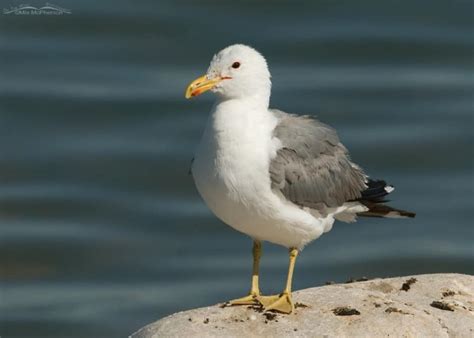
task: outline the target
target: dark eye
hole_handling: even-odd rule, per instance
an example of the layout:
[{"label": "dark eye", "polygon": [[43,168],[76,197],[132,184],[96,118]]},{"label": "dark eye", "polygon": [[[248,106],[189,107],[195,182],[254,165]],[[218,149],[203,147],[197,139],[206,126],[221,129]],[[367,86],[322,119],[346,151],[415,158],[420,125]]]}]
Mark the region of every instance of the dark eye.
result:
[{"label": "dark eye", "polygon": [[240,67],[241,63],[240,65],[240,62],[235,62],[232,64],[232,68],[236,69]]}]

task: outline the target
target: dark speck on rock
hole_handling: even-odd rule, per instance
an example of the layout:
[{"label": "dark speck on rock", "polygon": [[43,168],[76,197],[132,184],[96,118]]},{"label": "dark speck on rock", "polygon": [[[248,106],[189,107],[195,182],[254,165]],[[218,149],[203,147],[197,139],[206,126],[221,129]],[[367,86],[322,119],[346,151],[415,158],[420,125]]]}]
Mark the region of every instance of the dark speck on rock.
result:
[{"label": "dark speck on rock", "polygon": [[278,316],[277,315],[273,313],[265,312],[264,315],[266,318],[266,319],[271,321],[272,320],[276,320],[274,319]]},{"label": "dark speck on rock", "polygon": [[204,324],[208,324],[209,322],[209,318],[206,318],[203,322]]},{"label": "dark speck on rock", "polygon": [[449,311],[454,311],[454,310],[453,306],[445,302],[439,301],[434,301],[429,305],[431,306],[438,309]]},{"label": "dark speck on rock", "polygon": [[334,309],[333,308],[333,313],[338,316],[347,316],[356,315],[360,315],[360,313],[358,310],[348,307],[338,307]]},{"label": "dark speck on rock", "polygon": [[395,313],[408,314],[410,314],[402,310],[398,309],[394,307],[389,307],[384,311],[387,313]]},{"label": "dark speck on rock", "polygon": [[324,285],[332,285],[337,283],[334,281],[328,281],[324,283],[326,284]]},{"label": "dark speck on rock", "polygon": [[411,288],[411,285],[415,283],[418,280],[415,278],[411,278],[407,280],[402,284],[402,286],[400,290],[407,291]]},{"label": "dark speck on rock", "polygon": [[307,305],[302,303],[296,302],[295,304],[295,308],[306,308],[309,306]]},{"label": "dark speck on rock", "polygon": [[358,282],[367,281],[370,279],[368,278],[364,276],[365,277],[357,278],[359,279],[353,278],[351,277],[350,279],[345,282],[346,283],[351,283]]},{"label": "dark speck on rock", "polygon": [[295,327],[293,331],[295,331],[295,332],[299,330],[296,328]]},{"label": "dark speck on rock", "polygon": [[376,308],[382,307],[381,306],[381,304],[377,303],[373,303]]},{"label": "dark speck on rock", "polygon": [[447,291],[446,291],[442,293],[443,297],[446,297],[453,296],[457,293],[453,292],[455,291],[449,290]]}]

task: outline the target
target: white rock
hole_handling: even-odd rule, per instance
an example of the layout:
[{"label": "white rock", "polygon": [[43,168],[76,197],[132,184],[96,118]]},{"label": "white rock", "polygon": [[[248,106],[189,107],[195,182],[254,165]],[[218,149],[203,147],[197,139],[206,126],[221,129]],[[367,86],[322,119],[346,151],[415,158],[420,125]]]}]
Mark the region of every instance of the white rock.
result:
[{"label": "white rock", "polygon": [[[299,307],[290,315],[277,314],[274,319],[245,306],[223,308],[218,305],[177,313],[152,323],[133,334],[131,338],[184,337],[311,337],[318,336],[341,337],[474,337],[474,276],[459,274],[434,274],[383,279],[376,279],[364,282],[332,285],[301,290],[293,294],[294,301],[308,307]],[[343,307],[357,310],[360,314],[342,316],[334,314],[334,309]],[[402,290],[402,285],[412,278],[417,279],[406,291]],[[433,302],[438,302],[443,309],[432,306]]]}]

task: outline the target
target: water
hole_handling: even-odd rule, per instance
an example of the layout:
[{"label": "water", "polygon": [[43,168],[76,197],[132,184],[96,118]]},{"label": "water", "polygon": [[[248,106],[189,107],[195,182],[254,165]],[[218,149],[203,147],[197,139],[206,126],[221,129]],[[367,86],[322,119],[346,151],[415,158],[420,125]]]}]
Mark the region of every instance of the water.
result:
[{"label": "water", "polygon": [[[143,325],[175,311],[202,306],[241,296],[249,289],[251,241],[216,220],[201,201],[187,171],[212,101],[211,94],[189,101],[183,99],[186,84],[205,71],[214,52],[236,41],[254,45],[267,56],[274,79],[272,106],[292,112],[313,114],[338,129],[354,160],[375,177],[384,178],[396,186],[392,205],[418,212],[417,219],[406,221],[365,219],[356,224],[337,224],[332,231],[305,249],[298,260],[294,285],[297,289],[361,276],[378,277],[437,272],[474,273],[473,229],[471,218],[473,207],[473,117],[472,10],[470,1],[383,1],[324,1],[303,3],[265,2],[170,1],[108,2],[62,0],[55,4],[72,10],[71,16],[0,16],[2,70],[0,120],[0,242],[1,310],[0,335],[7,337],[124,337]],[[266,244],[262,264],[262,287],[265,292],[279,292],[285,279],[287,258],[285,249]],[[2,8],[20,4],[3,0]]]}]

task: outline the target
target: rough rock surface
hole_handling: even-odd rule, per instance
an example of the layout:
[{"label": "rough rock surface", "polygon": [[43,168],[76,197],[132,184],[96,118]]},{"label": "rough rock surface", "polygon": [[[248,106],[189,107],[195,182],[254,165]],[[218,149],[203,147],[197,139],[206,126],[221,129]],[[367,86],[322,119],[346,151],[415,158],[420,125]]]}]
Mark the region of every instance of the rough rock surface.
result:
[{"label": "rough rock surface", "polygon": [[259,312],[259,309],[245,306],[225,307],[221,304],[177,313],[157,321],[141,329],[130,337],[135,338],[180,337],[310,337],[318,336],[341,337],[474,337],[474,276],[459,274],[433,274],[425,275],[402,277],[332,285],[301,290],[293,293],[293,298],[297,305],[296,311],[290,315]]}]

